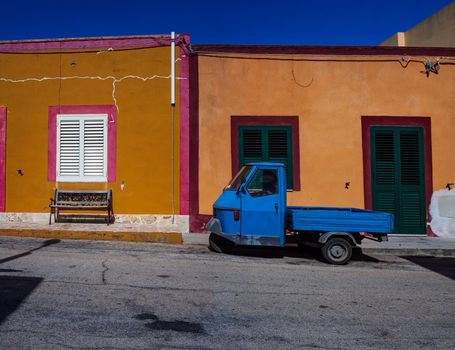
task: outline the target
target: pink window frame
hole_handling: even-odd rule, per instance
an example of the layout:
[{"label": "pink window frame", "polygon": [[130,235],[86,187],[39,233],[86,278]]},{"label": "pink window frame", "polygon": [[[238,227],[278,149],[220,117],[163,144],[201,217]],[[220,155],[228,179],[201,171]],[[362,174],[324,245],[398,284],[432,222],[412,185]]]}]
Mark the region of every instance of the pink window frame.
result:
[{"label": "pink window frame", "polygon": [[0,212],[5,212],[6,208],[6,148],[6,129],[7,123],[6,125],[7,108],[3,106],[0,106]]},{"label": "pink window frame", "polygon": [[114,105],[76,105],[70,106],[50,106],[48,110],[48,181],[52,182],[56,182],[56,165],[57,141],[56,137],[57,133],[57,114],[77,114],[81,115],[86,114],[108,114],[108,129],[107,170],[107,182],[114,182],[116,179],[116,136],[117,112]]}]

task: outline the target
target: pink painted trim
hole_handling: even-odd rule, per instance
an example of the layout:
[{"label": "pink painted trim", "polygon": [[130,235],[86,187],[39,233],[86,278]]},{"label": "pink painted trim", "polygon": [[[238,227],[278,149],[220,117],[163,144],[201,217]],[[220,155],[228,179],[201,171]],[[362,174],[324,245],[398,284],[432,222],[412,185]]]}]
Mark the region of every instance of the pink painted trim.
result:
[{"label": "pink painted trim", "polygon": [[105,106],[105,113],[108,113],[108,134],[107,167],[107,182],[116,182],[116,163],[117,141],[117,131],[116,133],[117,125],[117,111],[115,106],[111,105],[109,106]]},{"label": "pink painted trim", "polygon": [[[189,121],[189,54],[182,49],[180,51],[180,77],[184,79],[180,79],[180,214],[185,215],[189,215],[189,150],[190,144]],[[189,36],[185,38],[189,44]]]},{"label": "pink painted trim", "polygon": [[50,106],[48,110],[48,181],[52,182],[56,182],[56,144],[57,114],[108,114],[108,139],[107,162],[108,166],[107,173],[107,182],[114,182],[116,179],[116,137],[117,115],[116,107],[112,105],[77,105],[73,106]]},{"label": "pink painted trim", "polygon": [[190,107],[189,122],[190,142],[189,163],[190,161],[189,172],[190,187],[189,190],[189,212],[190,232],[199,232],[199,222],[197,218],[199,213],[199,81],[198,60],[198,56],[192,55],[189,60],[190,78]]},{"label": "pink painted trim", "polygon": [[6,131],[7,125],[6,121],[7,113],[7,107],[0,107],[0,212],[5,212],[6,208],[6,148]]},{"label": "pink painted trim", "polygon": [[55,182],[56,180],[56,132],[57,124],[56,120],[59,110],[59,106],[52,106],[48,108],[48,182]]},{"label": "pink painted trim", "polygon": [[[57,39],[35,40],[11,41],[0,41],[0,51],[16,51],[39,50],[60,50],[79,49],[102,48],[110,48],[117,49],[122,48],[145,47],[151,47],[170,46],[171,40],[169,35],[161,35],[157,36],[141,36],[123,37],[89,38]],[[186,40],[190,37],[187,35],[181,34],[176,37],[176,44],[180,46],[185,46]]]}]

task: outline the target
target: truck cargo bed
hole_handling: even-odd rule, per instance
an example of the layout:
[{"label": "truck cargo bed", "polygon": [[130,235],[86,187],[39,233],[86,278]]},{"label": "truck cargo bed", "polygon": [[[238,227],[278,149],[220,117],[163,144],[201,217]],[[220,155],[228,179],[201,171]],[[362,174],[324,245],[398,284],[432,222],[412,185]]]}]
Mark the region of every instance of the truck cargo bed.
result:
[{"label": "truck cargo bed", "polygon": [[286,229],[293,231],[310,231],[327,232],[331,231],[342,232],[359,232],[382,233],[387,234],[393,230],[393,215],[388,213],[379,212],[354,208],[318,207],[310,207],[288,206],[286,210]]}]

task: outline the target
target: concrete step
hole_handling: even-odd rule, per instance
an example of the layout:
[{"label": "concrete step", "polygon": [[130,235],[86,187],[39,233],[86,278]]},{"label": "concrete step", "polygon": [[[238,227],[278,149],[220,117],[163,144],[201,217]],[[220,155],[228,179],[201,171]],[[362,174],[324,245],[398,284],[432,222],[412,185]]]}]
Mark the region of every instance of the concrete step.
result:
[{"label": "concrete step", "polygon": [[25,237],[65,239],[88,240],[128,241],[135,242],[182,244],[182,233],[176,232],[158,232],[152,231],[144,225],[118,224],[107,225],[103,224],[55,224],[51,225],[35,223],[0,223],[0,236],[8,236]]}]

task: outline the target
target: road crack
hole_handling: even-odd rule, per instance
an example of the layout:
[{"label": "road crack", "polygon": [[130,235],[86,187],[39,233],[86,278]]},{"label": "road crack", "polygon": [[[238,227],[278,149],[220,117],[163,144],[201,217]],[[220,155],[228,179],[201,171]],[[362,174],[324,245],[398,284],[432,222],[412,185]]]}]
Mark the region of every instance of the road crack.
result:
[{"label": "road crack", "polygon": [[102,266],[104,269],[102,272],[102,282],[105,286],[107,284],[106,279],[106,272],[110,270],[109,269],[106,264],[106,260],[102,261]]}]

